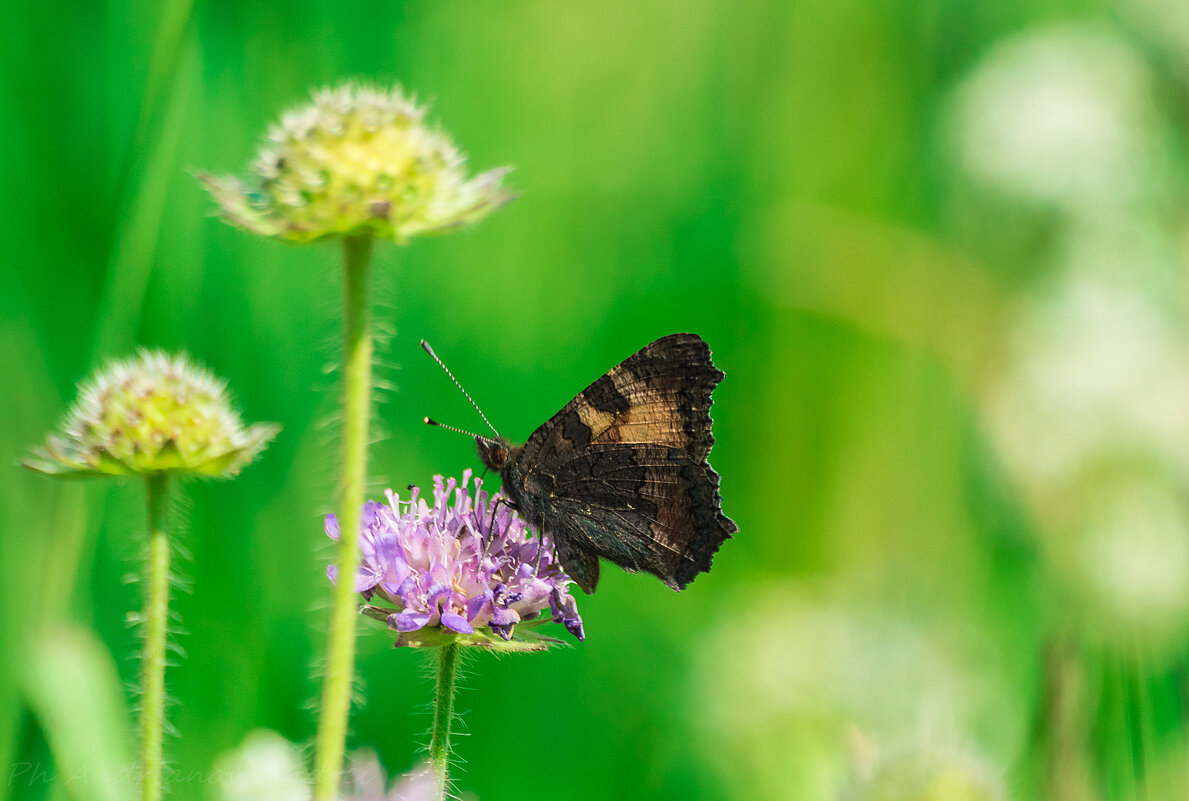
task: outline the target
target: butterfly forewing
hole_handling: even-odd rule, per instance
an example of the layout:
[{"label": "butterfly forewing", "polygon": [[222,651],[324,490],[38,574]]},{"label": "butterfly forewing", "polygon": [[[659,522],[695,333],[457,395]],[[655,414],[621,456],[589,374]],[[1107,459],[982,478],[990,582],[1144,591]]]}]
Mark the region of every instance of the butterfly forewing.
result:
[{"label": "butterfly forewing", "polygon": [[651,572],[675,589],[684,588],[698,573],[709,570],[713,553],[738,527],[721,512],[718,475],[705,461],[713,443],[710,425],[711,392],[724,375],[713,365],[707,344],[694,334],[675,334],[653,342],[593,383],[532,435],[504,474],[505,484],[517,498],[523,514],[556,540],[561,562],[584,590],[592,593],[598,580],[598,557],[606,558],[627,569]]}]

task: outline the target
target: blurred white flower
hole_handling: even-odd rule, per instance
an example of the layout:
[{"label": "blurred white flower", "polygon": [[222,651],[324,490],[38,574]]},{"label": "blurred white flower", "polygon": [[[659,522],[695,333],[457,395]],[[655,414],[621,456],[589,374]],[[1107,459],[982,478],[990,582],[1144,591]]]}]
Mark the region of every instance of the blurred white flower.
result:
[{"label": "blurred white flower", "polygon": [[[1070,619],[1117,645],[1175,646],[1189,629],[1189,323],[1183,289],[1184,257],[1168,224],[1151,210],[1168,187],[1159,111],[1152,90],[1152,75],[1138,53],[1108,26],[1068,24],[1027,31],[995,45],[955,94],[951,131],[961,164],[979,185],[1027,203],[1049,204],[1063,214],[1055,275],[1022,301],[1009,324],[1002,364],[983,399],[986,424],[1002,462],[1032,512],[1045,556],[1069,603]],[[1132,7],[1163,8],[1163,0],[1132,0]]]},{"label": "blurred white flower", "polygon": [[[217,762],[215,772],[219,801],[308,801],[310,794],[310,782],[298,748],[275,731],[262,729],[252,732],[237,749],[223,755]],[[420,765],[388,787],[389,780],[373,750],[360,748],[348,757],[349,767],[340,797],[345,801],[433,801],[436,797],[437,784],[428,765]]]},{"label": "blurred white flower", "polygon": [[1158,231],[1143,235],[1142,227],[1119,240],[1087,231],[1071,239],[1067,262],[1052,281],[1019,309],[1008,347],[1005,365],[987,398],[986,419],[1000,458],[1034,514],[1045,556],[1070,592],[1074,614],[1092,634],[1122,644],[1156,647],[1178,643],[1189,627],[1189,326],[1178,287],[1176,260],[1166,254]]},{"label": "blurred white flower", "polygon": [[222,756],[215,767],[221,801],[307,801],[310,793],[309,780],[297,750],[289,741],[277,733],[269,730],[258,730],[249,734],[239,748]]},{"label": "blurred white flower", "polygon": [[1038,495],[1062,491],[1078,473],[1136,452],[1170,465],[1189,481],[1189,343],[1177,322],[1157,306],[1147,292],[1133,284],[1096,275],[1066,275],[1022,310],[1009,344],[1008,366],[995,386],[989,409],[990,422],[1004,460],[1037,501],[1044,502]]},{"label": "blurred white flower", "polygon": [[419,766],[398,780],[390,789],[386,788],[388,781],[383,768],[373,750],[363,749],[353,753],[350,758],[350,771],[343,801],[434,801],[437,797],[437,781],[428,763]]},{"label": "blurred white flower", "polygon": [[1089,496],[1084,528],[1080,533],[1080,576],[1099,623],[1113,637],[1127,637],[1142,643],[1152,637],[1166,634],[1181,635],[1189,621],[1189,527],[1184,489],[1154,480],[1131,479]]},{"label": "blurred white flower", "polygon": [[1124,204],[1132,199],[1150,178],[1147,160],[1153,138],[1149,75],[1143,63],[1123,40],[1105,28],[1084,24],[1067,24],[1028,31],[997,44],[958,90],[953,111],[953,136],[960,161],[973,177],[989,187],[1026,201],[1048,202],[1066,210]]},{"label": "blurred white flower", "polygon": [[[793,585],[779,585],[752,596],[745,608],[725,610],[723,619],[706,638],[697,663],[694,685],[700,696],[698,724],[712,746],[706,749],[737,798],[792,799],[834,799],[855,770],[855,752],[847,743],[848,735],[858,731],[874,756],[887,747],[897,750],[965,747],[970,730],[990,728],[1002,737],[1001,721],[986,726],[986,710],[1009,711],[1003,700],[1010,694],[993,692],[987,664],[974,671],[917,625],[888,613],[814,600]],[[1006,737],[1015,743],[1021,734],[1013,732]]]}]

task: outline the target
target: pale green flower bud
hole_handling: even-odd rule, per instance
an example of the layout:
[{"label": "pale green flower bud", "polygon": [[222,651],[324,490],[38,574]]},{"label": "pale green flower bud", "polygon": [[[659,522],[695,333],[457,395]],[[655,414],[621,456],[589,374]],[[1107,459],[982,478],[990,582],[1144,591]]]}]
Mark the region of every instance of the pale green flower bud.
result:
[{"label": "pale green flower bud", "polygon": [[367,233],[404,243],[414,236],[436,234],[480,220],[514,197],[500,184],[508,168],[492,170],[469,179],[463,171],[465,158],[445,135],[424,123],[425,112],[397,88],[389,90],[351,84],[314,93],[312,105],[289,112],[270,130],[246,180],[200,174],[226,221],[256,233],[296,242]]},{"label": "pale green flower bud", "polygon": [[80,388],[79,398],[55,433],[23,463],[28,468],[54,475],[119,475],[169,473],[186,473],[220,477],[234,476],[263,450],[280,429],[276,424],[259,424],[247,428],[229,402],[224,383],[191,363],[182,355],[173,356],[157,351],[140,351],[134,359],[108,365]]}]

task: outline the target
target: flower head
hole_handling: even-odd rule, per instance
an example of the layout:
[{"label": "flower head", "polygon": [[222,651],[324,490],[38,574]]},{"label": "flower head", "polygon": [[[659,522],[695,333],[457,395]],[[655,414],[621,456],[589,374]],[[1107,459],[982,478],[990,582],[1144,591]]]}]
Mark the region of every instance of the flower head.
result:
[{"label": "flower head", "polygon": [[287,113],[269,132],[245,182],[233,177],[200,176],[228,221],[253,232],[296,242],[308,242],[327,237],[369,233],[403,243],[418,235],[434,234],[475,222],[512,199],[513,195],[500,184],[507,168],[492,170],[469,179],[463,171],[464,158],[447,136],[425,124],[425,112],[398,88],[384,89],[350,84],[313,93],[313,104]]},{"label": "flower head", "polygon": [[310,797],[310,782],[298,749],[279,733],[269,730],[259,729],[250,733],[239,747],[222,755],[216,763],[214,775],[217,781],[220,801],[304,801]]},{"label": "flower head", "polygon": [[1162,171],[1151,163],[1157,141],[1153,123],[1151,79],[1141,57],[1121,36],[1091,24],[1069,23],[1029,30],[998,43],[959,88],[955,99],[953,131],[958,158],[974,179],[989,188],[1026,202],[1036,202],[1078,213],[1136,203],[1134,199]]},{"label": "flower head", "polygon": [[385,787],[388,783],[385,772],[374,751],[370,749],[361,749],[353,753],[349,761],[348,790],[342,795],[343,801],[433,801],[438,798],[436,778],[429,763],[422,763],[400,778],[390,787]]},{"label": "flower head", "polygon": [[189,362],[185,356],[142,350],[132,359],[107,365],[81,387],[78,400],[54,434],[23,463],[26,467],[50,474],[97,474],[120,475],[172,472],[224,477],[234,475],[260,453],[280,428],[273,424],[263,424],[246,427],[229,402],[224,383]]},{"label": "flower head", "polygon": [[[222,755],[215,764],[214,776],[218,789],[214,796],[221,801],[308,801],[311,794],[311,783],[300,748],[275,731],[259,729],[250,733],[238,747]],[[349,755],[344,787],[338,797],[341,801],[432,801],[437,798],[435,778],[428,763],[420,764],[388,786],[390,780],[372,748],[362,748]]]},{"label": "flower head", "polygon": [[[434,476],[434,505],[429,507],[415,487],[406,502],[389,489],[387,505],[369,501],[363,510],[360,541],[363,559],[354,586],[368,601],[378,599],[396,608],[369,605],[362,611],[385,622],[399,634],[396,645],[437,645],[452,642],[513,650],[540,650],[551,640],[529,631],[545,608],[578,640],[584,639],[582,622],[568,588],[572,580],[562,571],[548,538],[531,538],[525,524],[499,498],[482,491],[482,480],[475,479],[473,496],[468,489],[472,471],[464,471],[462,481]],[[339,524],[334,515],[326,516],[325,531],[333,539],[339,539]],[[336,580],[334,566],[327,571]]]}]

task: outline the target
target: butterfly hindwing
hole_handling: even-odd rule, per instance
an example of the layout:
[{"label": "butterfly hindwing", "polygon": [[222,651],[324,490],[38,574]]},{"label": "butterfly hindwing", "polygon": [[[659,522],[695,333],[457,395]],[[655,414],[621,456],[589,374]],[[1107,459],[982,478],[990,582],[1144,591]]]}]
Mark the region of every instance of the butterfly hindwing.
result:
[{"label": "butterfly hindwing", "polygon": [[504,473],[505,487],[512,488],[524,515],[554,537],[562,563],[583,589],[592,593],[597,583],[597,557],[607,558],[625,569],[651,572],[675,589],[681,589],[700,572],[709,570],[713,553],[738,527],[722,513],[718,491],[719,477],[706,461],[713,442],[710,425],[711,392],[724,375],[712,363],[708,346],[694,334],[675,334],[653,342],[594,382],[531,436]]},{"label": "butterfly hindwing", "polygon": [[[700,572],[708,570],[714,551],[736,528],[718,511],[718,475],[707,467],[693,465],[670,449],[647,445],[619,446],[592,445],[585,452],[582,469],[569,481],[559,479],[550,511],[544,517],[545,531],[556,531],[556,541],[569,541],[630,571],[649,571],[675,589],[682,589]],[[570,471],[567,465],[558,470],[564,476]],[[631,456],[630,464],[621,460],[625,453]]]},{"label": "butterfly hindwing", "polygon": [[570,537],[562,536],[555,538],[558,559],[564,567],[568,575],[582,588],[588,593],[592,592],[597,585],[600,571],[598,555],[591,551],[582,548]]}]

